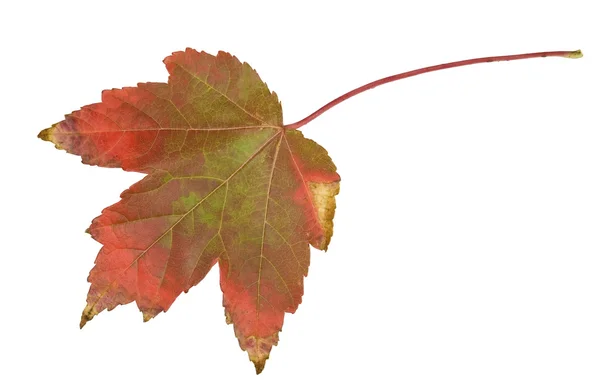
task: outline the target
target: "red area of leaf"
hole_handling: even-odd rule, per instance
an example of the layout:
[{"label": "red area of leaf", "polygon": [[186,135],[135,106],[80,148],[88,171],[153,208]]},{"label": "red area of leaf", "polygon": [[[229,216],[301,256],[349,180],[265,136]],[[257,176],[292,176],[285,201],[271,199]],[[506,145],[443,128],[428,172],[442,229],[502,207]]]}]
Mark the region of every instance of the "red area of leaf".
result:
[{"label": "red area of leaf", "polygon": [[102,102],[86,106],[66,116],[65,120],[40,133],[41,138],[52,142],[59,148],[81,156],[83,163],[146,173],[146,177],[121,194],[121,201],[106,208],[92,223],[88,231],[103,246],[88,279],[91,285],[81,323],[81,327],[103,310],[135,301],[147,320],[168,309],[179,295],[201,281],[216,262],[220,263],[221,285],[227,322],[232,323],[241,348],[246,350],[260,374],[282,327],[285,312],[294,312],[300,304],[309,263],[309,243],[324,250],[332,234],[332,221],[339,180],[335,167],[324,149],[295,130],[283,128],[280,103],[250,66],[223,52],[215,56],[188,49],[164,59],[170,75],[168,83],[141,83],[136,86],[102,92]]}]

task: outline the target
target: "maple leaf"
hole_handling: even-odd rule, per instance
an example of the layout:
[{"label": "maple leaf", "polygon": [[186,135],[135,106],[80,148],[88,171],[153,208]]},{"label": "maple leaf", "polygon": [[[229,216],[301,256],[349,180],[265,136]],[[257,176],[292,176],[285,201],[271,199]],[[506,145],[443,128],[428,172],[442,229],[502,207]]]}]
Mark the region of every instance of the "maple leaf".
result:
[{"label": "maple leaf", "polygon": [[285,312],[293,313],[301,302],[304,278],[309,268],[309,243],[317,249],[326,249],[333,232],[333,219],[340,178],[326,150],[294,129],[284,129],[280,102],[250,66],[227,53],[221,52],[216,56],[189,49],[173,54],[164,60],[170,75],[168,83],[141,83],[136,87],[103,91],[101,103],[93,104],[67,115],[65,120],[41,132],[39,137],[54,143],[56,147],[81,156],[83,163],[146,173],[145,177],[121,194],[121,201],[105,209],[92,223],[88,231],[94,239],[103,244],[88,279],[91,285],[80,326],[105,309],[136,301],[146,321],[169,308],[180,293],[186,292],[204,278],[213,265],[218,262],[227,323],[232,323],[241,348],[246,351],[260,374],[282,327]]},{"label": "maple leaf", "polygon": [[64,120],[39,133],[39,137],[70,153],[80,155],[84,164],[119,168],[148,174],[121,194],[121,201],[103,210],[87,230],[93,238],[103,244],[88,278],[91,285],[81,319],[81,327],[102,311],[135,301],[145,321],[168,309],[179,295],[200,282],[215,264],[219,264],[220,280],[227,323],[232,323],[241,348],[247,352],[258,373],[262,371],[273,346],[277,344],[285,313],[293,313],[301,302],[303,291],[303,278],[307,275],[310,255],[309,245],[325,251],[333,233],[333,220],[340,179],[335,166],[324,149],[297,130],[334,106],[366,90],[397,80],[433,71],[480,63],[555,56],[580,59],[581,51],[559,51],[479,58],[427,67],[376,80],[340,96],[302,120],[288,125],[283,125],[281,103],[249,65],[222,51],[214,56],[188,48],[185,52],[175,52],[164,60],[170,76],[167,83],[141,83],[134,87],[103,91],[102,102],[86,106],[66,116]]}]

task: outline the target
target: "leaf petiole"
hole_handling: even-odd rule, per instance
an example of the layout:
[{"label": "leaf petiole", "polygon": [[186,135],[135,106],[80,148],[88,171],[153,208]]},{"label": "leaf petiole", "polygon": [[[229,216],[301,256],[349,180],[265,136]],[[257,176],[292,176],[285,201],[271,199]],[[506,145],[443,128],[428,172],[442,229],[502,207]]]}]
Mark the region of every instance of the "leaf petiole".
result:
[{"label": "leaf petiole", "polygon": [[478,58],[453,62],[426,67],[386,77],[369,83],[348,92],[333,100],[305,118],[292,124],[284,125],[284,129],[297,129],[309,123],[333,107],[350,98],[370,89],[398,80],[407,78],[425,73],[441,70],[476,64],[503,61],[508,61],[535,58],[550,57],[562,57],[575,59],[583,56],[580,49],[575,51],[556,51],[540,52],[512,55],[495,56]]}]

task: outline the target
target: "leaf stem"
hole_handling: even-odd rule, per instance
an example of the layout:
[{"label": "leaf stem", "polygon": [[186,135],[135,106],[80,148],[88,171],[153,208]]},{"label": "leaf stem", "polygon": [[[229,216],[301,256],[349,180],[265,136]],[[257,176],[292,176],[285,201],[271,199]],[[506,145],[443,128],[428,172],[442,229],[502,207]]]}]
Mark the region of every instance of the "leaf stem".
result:
[{"label": "leaf stem", "polygon": [[535,58],[552,57],[581,58],[583,55],[579,49],[575,51],[556,51],[540,52],[512,55],[495,56],[478,58],[453,62],[426,67],[386,77],[369,83],[350,91],[333,100],[305,118],[292,124],[284,125],[284,129],[298,129],[307,124],[336,105],[350,98],[370,89],[398,80],[407,78],[425,73],[475,64],[502,61],[506,61]]}]

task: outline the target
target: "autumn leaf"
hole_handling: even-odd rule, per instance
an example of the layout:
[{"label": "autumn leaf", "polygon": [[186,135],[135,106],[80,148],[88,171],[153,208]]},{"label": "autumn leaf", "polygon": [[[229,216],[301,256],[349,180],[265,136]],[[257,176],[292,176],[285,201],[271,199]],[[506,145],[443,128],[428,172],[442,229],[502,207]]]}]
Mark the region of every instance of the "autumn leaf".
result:
[{"label": "autumn leaf", "polygon": [[81,327],[103,310],[135,301],[147,321],[170,307],[178,295],[200,282],[215,263],[219,263],[221,287],[227,322],[232,323],[241,348],[247,351],[258,372],[262,371],[272,346],[277,344],[285,312],[293,313],[301,302],[303,291],[303,278],[307,275],[309,263],[309,243],[319,249],[326,249],[333,232],[333,219],[340,178],[333,163],[323,148],[297,131],[283,128],[281,106],[277,98],[249,65],[224,52],[214,56],[188,49],[174,54],[164,60],[170,75],[168,83],[142,83],[136,87],[103,91],[101,103],[89,105],[66,116],[65,120],[41,132],[39,137],[54,143],[56,147],[81,156],[83,163],[146,173],[146,177],[121,194],[121,201],[107,208],[92,222],[89,231],[94,239],[103,244],[88,279],[91,285],[81,322]]},{"label": "autumn leaf", "polygon": [[141,83],[136,86],[102,92],[102,102],[86,106],[66,116],[64,120],[39,133],[39,137],[72,154],[80,155],[84,164],[119,168],[147,175],[122,193],[119,202],[105,209],[93,221],[87,232],[103,245],[88,278],[91,285],[81,319],[81,328],[102,311],[135,301],[146,321],[169,309],[178,296],[200,282],[215,264],[219,264],[221,288],[227,323],[232,323],[241,348],[247,352],[258,373],[262,371],[273,346],[277,344],[285,313],[293,313],[302,301],[304,278],[308,272],[310,254],[309,245],[325,251],[333,235],[333,220],[340,179],[335,166],[323,147],[304,137],[298,129],[334,106],[364,91],[396,80],[442,69],[487,62],[553,56],[580,58],[580,51],[545,52],[473,59],[424,68],[380,79],[344,94],[302,120],[288,125],[283,125],[281,103],[249,65],[222,51],[214,56],[188,48],[164,59],[169,75],[168,83]]}]

